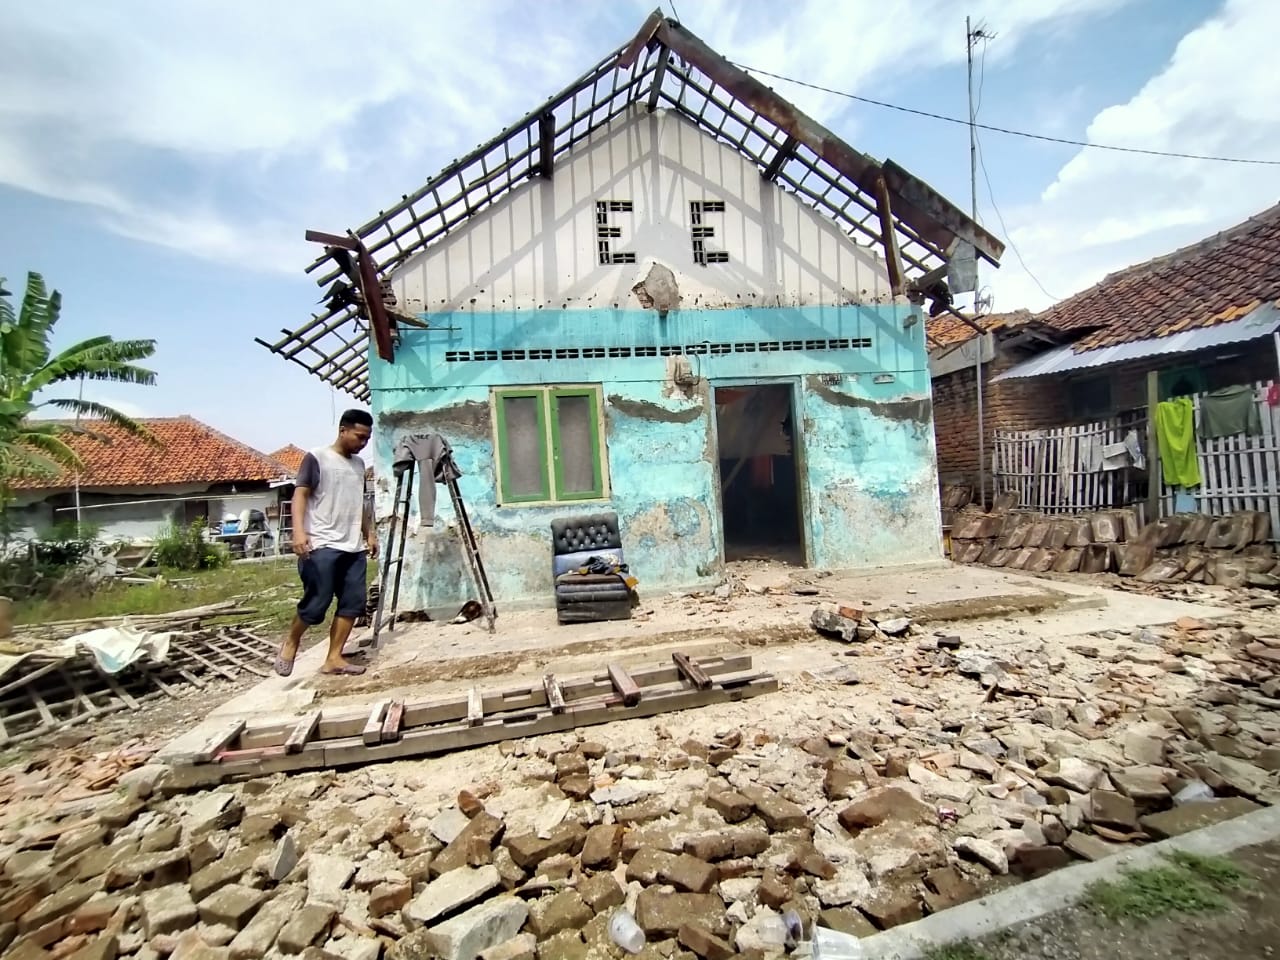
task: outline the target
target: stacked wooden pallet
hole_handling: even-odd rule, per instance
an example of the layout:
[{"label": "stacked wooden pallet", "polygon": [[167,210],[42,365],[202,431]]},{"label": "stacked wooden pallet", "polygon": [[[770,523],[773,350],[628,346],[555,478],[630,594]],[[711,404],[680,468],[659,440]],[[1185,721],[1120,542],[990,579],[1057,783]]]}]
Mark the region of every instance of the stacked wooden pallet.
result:
[{"label": "stacked wooden pallet", "polygon": [[1269,514],[1245,510],[1223,517],[1180,513],[1140,527],[1134,509],[1119,509],[1066,518],[1013,510],[984,513],[973,509],[959,514],[951,531],[951,557],[956,561],[1031,572],[1117,573],[1150,582],[1184,581],[1231,586],[1280,587],[1280,563],[1270,542],[1271,526]]},{"label": "stacked wooden pallet", "polygon": [[751,656],[690,658],[677,652],[670,662],[632,670],[611,662],[601,674],[564,680],[548,674],[539,684],[487,692],[474,688],[452,697],[404,700],[385,698],[364,706],[320,709],[289,723],[232,721],[211,735],[173,743],[157,757],[172,766],[174,787],[206,786],[239,776],[258,776],[275,772],[359,764],[449,751],[585,726],[744,699],[777,690],[776,678],[753,671]]}]

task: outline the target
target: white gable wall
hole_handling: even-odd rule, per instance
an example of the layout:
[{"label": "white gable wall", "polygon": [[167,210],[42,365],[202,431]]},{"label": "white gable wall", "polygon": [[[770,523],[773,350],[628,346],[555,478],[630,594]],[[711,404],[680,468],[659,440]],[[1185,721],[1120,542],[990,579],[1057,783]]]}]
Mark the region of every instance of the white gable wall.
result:
[{"label": "white gable wall", "polygon": [[[403,309],[433,313],[452,310],[579,309],[640,306],[631,289],[657,261],[674,270],[684,309],[889,302],[891,295],[881,248],[856,244],[829,218],[762,178],[753,162],[670,111],[647,112],[638,107],[560,158],[552,179],[530,181],[392,273],[392,281]],[[608,214],[623,236],[610,242],[614,251],[634,251],[637,263],[600,265],[596,231],[596,203],[600,201],[631,201],[635,210]],[[716,232],[706,243],[707,250],[728,252],[729,262],[700,266],[693,261],[690,201],[723,201],[725,212],[704,214],[704,223]]]}]

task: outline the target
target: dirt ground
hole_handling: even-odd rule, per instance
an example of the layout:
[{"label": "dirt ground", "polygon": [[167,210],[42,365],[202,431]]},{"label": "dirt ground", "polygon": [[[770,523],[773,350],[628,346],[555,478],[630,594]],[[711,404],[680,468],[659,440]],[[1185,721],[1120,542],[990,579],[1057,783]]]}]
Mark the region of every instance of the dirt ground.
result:
[{"label": "dirt ground", "polygon": [[1231,895],[1231,907],[1222,913],[1205,915],[1173,915],[1146,922],[1109,920],[1081,905],[1035,922],[1014,927],[997,936],[976,942],[971,960],[1069,960],[1109,960],[1128,957],[1167,960],[1238,960],[1273,957],[1280,949],[1280,841],[1238,850],[1230,858],[1250,876],[1249,884]]}]

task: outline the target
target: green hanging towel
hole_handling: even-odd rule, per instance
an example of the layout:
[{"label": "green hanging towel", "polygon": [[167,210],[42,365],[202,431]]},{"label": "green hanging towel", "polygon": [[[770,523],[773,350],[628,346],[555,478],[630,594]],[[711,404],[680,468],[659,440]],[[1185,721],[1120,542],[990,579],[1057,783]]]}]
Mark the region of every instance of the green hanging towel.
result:
[{"label": "green hanging towel", "polygon": [[1197,458],[1193,402],[1188,396],[1159,403],[1156,409],[1156,425],[1159,453],[1164,483],[1169,486],[1195,487],[1199,485],[1201,481]]}]

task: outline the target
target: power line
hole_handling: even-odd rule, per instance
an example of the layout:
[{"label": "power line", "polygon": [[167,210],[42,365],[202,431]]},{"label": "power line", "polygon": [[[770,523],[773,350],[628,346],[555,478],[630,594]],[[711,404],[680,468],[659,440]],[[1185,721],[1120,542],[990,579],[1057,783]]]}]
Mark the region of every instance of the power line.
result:
[{"label": "power line", "polygon": [[668,0],[668,4],[671,8],[673,16],[677,23],[681,23],[681,19],[675,6],[674,0]]},{"label": "power line", "polygon": [[986,167],[980,140],[978,140],[978,157],[992,207],[996,214],[1009,247],[1014,253],[1024,271],[1044,294],[1056,303],[1062,299],[1049,292],[1027,265],[1020,252],[1014,242],[995,199],[992,184]]},{"label": "power line", "polygon": [[[1077,140],[1027,132],[978,122],[975,127],[988,131],[1045,142],[1125,153],[1172,158],[1243,164],[1280,166],[1280,160],[1247,158],[1197,154],[1130,147]],[[747,71],[860,102],[914,115],[965,126],[970,125],[968,120],[934,113],[845,92],[739,63],[735,63],[739,68]]]}]

